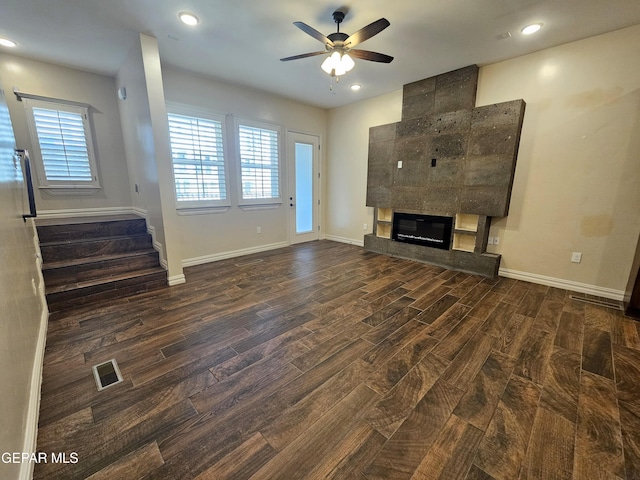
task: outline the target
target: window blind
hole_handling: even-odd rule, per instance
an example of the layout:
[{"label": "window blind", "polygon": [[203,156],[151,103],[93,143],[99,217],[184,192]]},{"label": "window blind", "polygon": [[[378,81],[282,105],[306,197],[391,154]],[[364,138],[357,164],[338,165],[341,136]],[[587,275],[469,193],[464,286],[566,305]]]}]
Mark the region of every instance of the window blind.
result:
[{"label": "window blind", "polygon": [[242,199],[276,199],[280,197],[279,180],[279,158],[278,131],[245,125],[239,125],[238,131],[241,169]]},{"label": "window blind", "polygon": [[222,122],[209,119],[181,115],[170,113],[168,116],[172,156],[177,202],[213,202],[227,199],[222,126]]},{"label": "window blind", "polygon": [[40,108],[33,107],[33,115],[45,174],[47,181],[80,182],[93,182],[93,178],[85,134],[85,128],[83,115],[73,112]]}]

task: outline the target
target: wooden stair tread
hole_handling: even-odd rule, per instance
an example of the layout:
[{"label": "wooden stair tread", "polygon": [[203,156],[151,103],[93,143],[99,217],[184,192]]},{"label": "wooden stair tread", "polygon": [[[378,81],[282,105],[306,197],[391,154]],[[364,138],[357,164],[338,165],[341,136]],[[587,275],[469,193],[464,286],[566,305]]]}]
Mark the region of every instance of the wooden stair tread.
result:
[{"label": "wooden stair tread", "polygon": [[92,237],[84,238],[79,238],[71,240],[67,240],[51,242],[40,242],[40,248],[47,247],[64,246],[69,245],[87,243],[93,243],[130,238],[134,238],[145,237],[149,235],[148,233],[139,233],[135,234],[125,234],[109,236]]},{"label": "wooden stair tread", "polygon": [[123,259],[158,253],[155,249],[152,248],[148,249],[135,250],[110,254],[105,254],[80,258],[47,262],[42,265],[42,270],[45,271],[74,266],[87,265],[93,263],[98,263],[111,260]]},{"label": "wooden stair tread", "polygon": [[45,292],[50,312],[76,305],[84,305],[97,301],[123,297],[151,290],[166,285],[166,270],[159,264],[159,253],[153,248],[151,236],[147,230],[145,219],[136,215],[127,214],[93,217],[41,219],[36,222],[43,261],[42,269],[45,282]]},{"label": "wooden stair tread", "polygon": [[133,220],[144,220],[144,218],[133,214],[122,214],[118,215],[91,216],[81,217],[41,218],[36,220],[36,227],[61,226],[94,223],[103,223]]},{"label": "wooden stair tread", "polygon": [[44,288],[47,295],[93,287],[125,280],[144,277],[160,273],[166,273],[163,267],[156,267],[142,270],[138,270],[117,275],[101,277],[90,281],[77,282],[77,283],[52,286]]}]

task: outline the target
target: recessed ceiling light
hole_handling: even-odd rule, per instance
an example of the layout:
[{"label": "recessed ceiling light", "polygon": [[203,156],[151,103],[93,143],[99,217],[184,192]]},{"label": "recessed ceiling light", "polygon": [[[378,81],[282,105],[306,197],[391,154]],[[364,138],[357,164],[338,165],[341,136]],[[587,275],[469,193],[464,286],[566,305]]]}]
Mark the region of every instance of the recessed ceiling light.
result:
[{"label": "recessed ceiling light", "polygon": [[186,24],[192,26],[197,25],[199,22],[199,18],[195,15],[189,12],[180,12],[178,15],[181,21]]},{"label": "recessed ceiling light", "polygon": [[17,46],[16,42],[6,38],[0,38],[0,45],[5,47],[9,47],[12,48]]},{"label": "recessed ceiling light", "polygon": [[536,24],[531,24],[524,27],[521,31],[523,34],[528,35],[535,33],[541,29],[542,27],[542,23],[534,23]]},{"label": "recessed ceiling light", "polygon": [[361,85],[359,84],[352,84],[350,87],[351,90],[354,91],[359,91],[361,89]]}]

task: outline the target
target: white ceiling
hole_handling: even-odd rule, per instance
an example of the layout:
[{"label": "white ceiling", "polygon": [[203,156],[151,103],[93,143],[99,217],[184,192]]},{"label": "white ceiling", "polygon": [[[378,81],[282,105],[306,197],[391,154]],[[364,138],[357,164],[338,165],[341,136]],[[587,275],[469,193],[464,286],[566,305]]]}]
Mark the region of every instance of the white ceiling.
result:
[{"label": "white ceiling", "polygon": [[[0,7],[0,36],[11,38],[19,44],[15,49],[0,48],[9,53],[48,61],[114,76],[141,32],[155,36],[159,41],[161,60],[165,64],[266,91],[324,108],[330,108],[400,89],[404,84],[472,64],[483,65],[640,23],[640,0],[354,0],[344,5],[331,0],[2,0]],[[327,35],[337,30],[331,14],[334,10],[347,8],[348,12],[340,30],[349,34],[384,16],[391,22],[390,27],[357,47],[387,54],[396,58],[390,65],[357,60],[355,68],[330,89],[330,78],[320,68],[324,55],[288,62],[280,62],[279,58],[321,50],[323,45],[294,26],[292,22],[301,21]],[[189,27],[178,21],[178,11],[194,12],[201,20],[197,27]],[[519,29],[532,22],[543,22],[544,28],[534,36],[522,36]],[[362,91],[355,93],[347,88],[352,83],[362,83]],[[498,39],[504,32],[511,32],[511,38]]]}]

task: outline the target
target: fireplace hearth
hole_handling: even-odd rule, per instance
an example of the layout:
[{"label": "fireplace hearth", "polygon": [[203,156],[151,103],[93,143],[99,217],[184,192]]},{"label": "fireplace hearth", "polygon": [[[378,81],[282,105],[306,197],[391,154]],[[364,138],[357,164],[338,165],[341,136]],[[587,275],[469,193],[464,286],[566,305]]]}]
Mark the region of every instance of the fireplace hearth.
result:
[{"label": "fireplace hearth", "polygon": [[399,212],[395,212],[393,216],[392,239],[396,241],[420,245],[446,250],[450,250],[453,225],[453,218],[449,217],[428,215],[412,214]]}]

